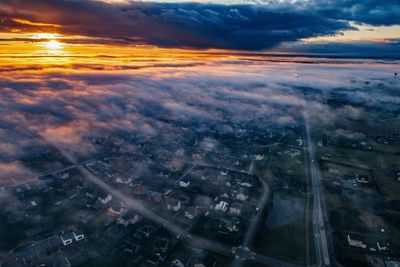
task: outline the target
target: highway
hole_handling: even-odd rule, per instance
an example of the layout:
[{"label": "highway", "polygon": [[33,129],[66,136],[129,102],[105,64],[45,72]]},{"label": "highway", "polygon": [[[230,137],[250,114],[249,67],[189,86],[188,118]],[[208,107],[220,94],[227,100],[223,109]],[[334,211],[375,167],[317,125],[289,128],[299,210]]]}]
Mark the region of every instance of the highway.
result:
[{"label": "highway", "polygon": [[307,112],[306,110],[304,113],[304,119],[306,131],[308,149],[310,166],[310,172],[314,199],[313,204],[313,212],[312,216],[314,237],[314,241],[316,256],[316,266],[331,266],[331,262],[330,253],[328,247],[328,243],[325,223],[324,220],[324,208],[322,191],[321,184],[321,179],[319,173],[314,147],[311,136],[311,129]]}]

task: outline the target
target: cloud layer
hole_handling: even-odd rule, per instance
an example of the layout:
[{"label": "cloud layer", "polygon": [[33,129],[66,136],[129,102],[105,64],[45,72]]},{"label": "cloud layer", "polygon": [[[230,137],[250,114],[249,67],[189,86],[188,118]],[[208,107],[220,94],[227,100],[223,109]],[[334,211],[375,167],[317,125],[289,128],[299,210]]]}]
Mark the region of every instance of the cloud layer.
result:
[{"label": "cloud layer", "polygon": [[[98,69],[88,66],[84,68],[71,65],[68,70],[40,69],[8,70],[0,73],[0,83],[2,90],[0,101],[0,160],[1,166],[0,179],[5,183],[32,177],[32,171],[24,159],[39,155],[48,150],[49,141],[84,158],[97,150],[90,141],[91,137],[113,136],[126,150],[131,146],[124,141],[127,136],[135,136],[139,138],[155,138],[158,142],[167,144],[174,140],[189,140],[197,135],[205,137],[215,135],[218,130],[238,132],[242,129],[250,130],[259,127],[280,132],[284,128],[289,129],[298,118],[303,105],[311,109],[316,122],[329,126],[334,125],[337,118],[341,120],[347,116],[356,117],[368,109],[385,110],[385,114],[400,115],[398,92],[400,84],[393,79],[392,72],[396,65],[387,64],[347,62],[329,61],[317,64],[270,62],[266,64],[263,57],[233,59],[229,57],[224,61],[193,65],[158,67],[151,66],[139,69]],[[343,106],[333,108],[326,104],[327,99],[341,99]],[[57,167],[55,163],[44,167],[42,171]]]}]

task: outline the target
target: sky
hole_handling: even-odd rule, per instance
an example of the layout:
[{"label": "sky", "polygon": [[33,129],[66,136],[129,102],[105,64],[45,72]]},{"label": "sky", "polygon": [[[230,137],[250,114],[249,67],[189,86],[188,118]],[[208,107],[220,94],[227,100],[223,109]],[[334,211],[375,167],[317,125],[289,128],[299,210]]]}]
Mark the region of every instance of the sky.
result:
[{"label": "sky", "polygon": [[213,49],[233,51],[263,51],[274,52],[343,54],[381,56],[398,56],[400,43],[400,0],[365,0],[361,1],[351,0],[254,0],[174,1],[84,0],[3,0],[0,4],[0,45],[5,46],[9,45],[14,46],[17,41],[25,44],[47,39],[45,33],[59,34],[57,40],[53,40],[53,46],[57,46],[60,41],[72,45],[80,45],[96,44],[142,46],[177,49],[199,49],[206,50]]}]

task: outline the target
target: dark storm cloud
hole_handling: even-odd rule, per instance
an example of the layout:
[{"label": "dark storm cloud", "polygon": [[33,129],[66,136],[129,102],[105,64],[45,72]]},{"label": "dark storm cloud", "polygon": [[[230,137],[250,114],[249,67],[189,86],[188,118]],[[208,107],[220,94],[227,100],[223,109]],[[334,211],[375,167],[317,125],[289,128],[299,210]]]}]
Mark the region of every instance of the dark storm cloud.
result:
[{"label": "dark storm cloud", "polygon": [[256,0],[255,3],[262,4],[269,6],[291,9],[295,8],[302,11],[307,12],[311,10],[327,17],[338,20],[353,21],[357,23],[363,23],[376,26],[386,26],[400,24],[400,0],[319,0],[308,0],[280,1],[278,4],[276,0]]},{"label": "dark storm cloud", "polygon": [[332,18],[345,20],[349,20],[376,26],[386,26],[400,24],[400,0],[365,0],[361,1],[357,0],[339,0],[341,1],[333,0],[314,0],[308,5],[319,7],[321,13]]},{"label": "dark storm cloud", "polygon": [[347,58],[345,57],[368,58],[378,58],[382,59],[386,58],[395,59],[400,59],[400,41],[396,39],[389,39],[382,43],[366,42],[355,42],[333,43],[302,43],[300,42],[283,44],[276,49],[281,52],[288,51],[286,52],[295,51],[298,53],[303,53],[322,54],[326,55],[328,54],[332,57],[340,57]]},{"label": "dark storm cloud", "polygon": [[[125,5],[114,5],[93,1],[39,0],[5,0],[1,5],[0,10],[5,18],[1,22],[0,30],[8,30],[12,28],[20,28],[24,30],[32,30],[32,26],[42,29],[43,25],[37,26],[33,25],[19,24],[11,18],[16,18],[48,24],[63,25],[56,30],[66,34],[81,35],[99,38],[109,38],[109,42],[124,42],[148,44],[167,47],[246,49],[252,50],[269,48],[286,41],[294,41],[304,38],[333,34],[350,27],[348,21],[341,21],[310,10],[277,6],[231,5],[184,3],[143,3],[135,2]],[[52,25],[46,26],[51,29]]]}]

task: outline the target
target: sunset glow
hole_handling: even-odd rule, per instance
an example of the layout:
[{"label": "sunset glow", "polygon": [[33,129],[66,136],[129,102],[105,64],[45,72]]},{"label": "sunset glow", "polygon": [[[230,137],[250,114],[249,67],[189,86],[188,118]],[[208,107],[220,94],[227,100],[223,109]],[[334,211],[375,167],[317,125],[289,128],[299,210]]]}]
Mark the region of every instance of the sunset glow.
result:
[{"label": "sunset glow", "polygon": [[51,41],[43,42],[42,41],[41,45],[49,49],[49,51],[51,51],[60,50],[63,46],[63,44],[56,40],[49,40]]}]

